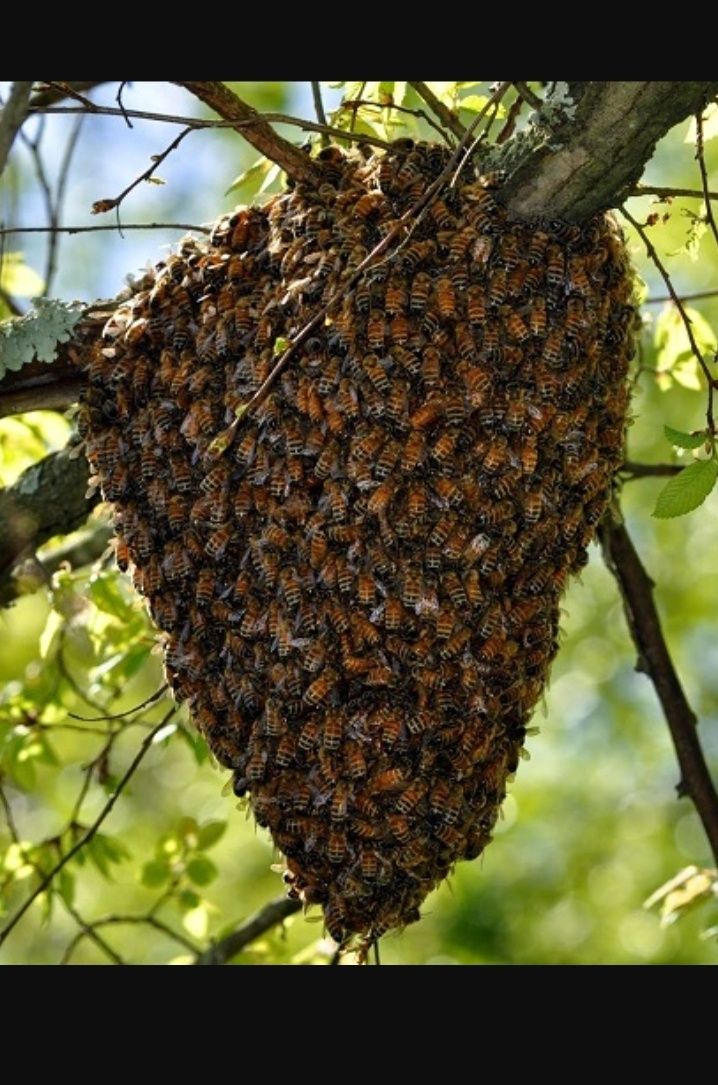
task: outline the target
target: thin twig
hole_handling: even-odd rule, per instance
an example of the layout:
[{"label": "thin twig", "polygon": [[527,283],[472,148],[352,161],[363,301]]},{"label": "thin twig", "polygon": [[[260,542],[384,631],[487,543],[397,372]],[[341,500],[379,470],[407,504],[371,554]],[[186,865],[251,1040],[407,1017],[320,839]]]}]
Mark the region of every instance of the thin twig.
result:
[{"label": "thin twig", "polygon": [[[314,107],[318,123],[326,127],[327,125],[327,120],[322,99],[320,82],[312,79],[311,84]],[[320,141],[322,148],[329,146],[329,138],[326,133],[322,133]]]},{"label": "thin twig", "polygon": [[620,522],[619,514],[609,511],[600,528],[599,535],[607,566],[616,578],[623,601],[630,631],[638,652],[637,669],[647,674],[654,686],[668,724],[681,772],[681,779],[677,789],[679,796],[688,796],[692,801],[703,825],[716,861],[718,863],[718,794],[710,776],[697,731],[697,719],[688,702],[667,647],[653,596],[653,584],[640,560],[624,523]]},{"label": "thin twig", "polygon": [[301,902],[282,897],[268,903],[238,929],[223,939],[211,945],[209,949],[198,955],[193,964],[197,965],[215,965],[227,963],[249,944],[264,933],[301,909]]},{"label": "thin twig", "polygon": [[536,111],[540,111],[544,104],[543,100],[530,90],[526,82],[514,82],[512,84],[521,98]]},{"label": "thin twig", "polygon": [[640,184],[633,187],[628,193],[628,197],[640,197],[650,195],[654,195],[666,198],[676,197],[718,200],[718,192],[697,190],[689,188],[658,186],[653,186]]},{"label": "thin twig", "polygon": [[142,702],[132,708],[120,713],[90,717],[84,717],[68,712],[69,717],[85,722],[93,722],[113,720],[124,718],[141,710],[158,700],[169,688],[166,682],[160,688]]},{"label": "thin twig", "polygon": [[[153,916],[147,915],[113,915],[104,917],[86,924],[86,929],[81,930],[67,946],[59,963],[63,965],[68,964],[73,953],[84,937],[94,937],[97,928],[108,926],[129,925],[146,925],[164,934],[194,955],[198,954],[198,949],[195,943],[162,921],[157,919]],[[120,958],[116,963],[125,963]]]},{"label": "thin twig", "polygon": [[39,895],[45,891],[57,875],[95,835],[112,810],[117,800],[152,744],[154,737],[164,727],[176,710],[174,704],[171,709],[155,727],[150,731],[141,744],[137,753],[95,820],[86,832],[60,860],[50,872],[46,875],[20,908],[14,914],[0,933],[0,947],[2,945]]},{"label": "thin twig", "polygon": [[706,414],[708,434],[712,437],[715,433],[715,423],[713,411],[714,380],[699,349],[692,331],[691,321],[687,315],[679,297],[676,293],[671,280],[643,226],[627,211],[624,206],[620,210],[623,215],[632,225],[642,239],[648,255],[661,275],[665,283],[672,300],[677,306],[688,337],[692,352],[696,358],[706,379],[707,385],[707,407]]},{"label": "thin twig", "polygon": [[646,464],[629,461],[625,461],[619,470],[621,474],[625,473],[628,477],[626,481],[633,479],[649,477],[667,477],[677,475],[683,470],[683,466],[671,464]]},{"label": "thin twig", "polygon": [[[114,225],[102,225],[62,227],[14,227],[0,228],[0,236],[21,233],[44,233],[48,232],[74,234],[89,232],[106,231],[117,231],[118,227]],[[189,230],[209,234],[211,229],[202,225],[181,223],[159,223],[129,224],[122,223],[122,230],[174,229]]]},{"label": "thin twig", "polygon": [[[683,302],[706,299],[718,296],[718,289],[687,294],[680,296],[680,301]],[[646,298],[643,302],[644,305],[653,304],[660,304],[674,301],[674,299],[670,294]]]},{"label": "thin twig", "polygon": [[124,89],[127,85],[128,81],[121,81],[117,93],[115,100],[117,101],[118,106],[122,113],[128,128],[132,130],[133,126],[122,101],[122,96]]},{"label": "thin twig", "polygon": [[518,119],[524,104],[524,100],[518,93],[516,98],[508,111],[507,118],[503,126],[496,139],[496,144],[500,145],[508,141],[514,133]]},{"label": "thin twig", "polygon": [[703,113],[701,108],[696,115],[696,129],[697,133],[696,142],[696,155],[698,160],[702,184],[702,188],[706,210],[706,217],[712,231],[715,240],[718,245],[718,230],[711,204],[704,150]]},{"label": "thin twig", "polygon": [[[57,227],[61,219],[65,196],[67,181],[71,164],[85,118],[81,115],[76,120],[65,148],[59,171],[54,200],[54,215],[51,223],[52,227]],[[61,235],[59,230],[53,229],[50,235],[46,265],[44,295],[49,296],[56,271],[59,252],[59,240]]]},{"label": "thin twig", "polygon": [[[122,111],[115,107],[93,105],[92,115],[121,117],[125,118],[130,117],[138,119],[186,126],[196,130],[211,129],[234,129],[245,135],[245,130],[261,125],[282,124],[298,127],[304,131],[323,133],[338,139],[369,144],[385,149],[390,148],[390,143],[375,136],[338,128],[330,125],[323,125],[318,122],[285,114],[272,112],[262,113],[255,111],[255,116],[242,120],[217,120],[136,110],[126,110]],[[81,114],[90,111],[77,107],[50,107],[36,110],[30,109],[29,113],[64,114]],[[288,143],[296,151],[300,150],[292,144]]]},{"label": "thin twig", "polygon": [[59,963],[63,964],[67,962],[64,957],[70,958],[70,947],[74,948],[86,937],[95,943],[102,952],[116,965],[125,965],[123,958],[95,931],[96,923],[87,923],[69,902],[62,898],[65,908],[78,925],[80,929],[69,945]]},{"label": "thin twig", "polygon": [[47,81],[38,84],[40,88],[35,90],[30,100],[30,108],[32,112],[41,108],[54,105],[66,98],[70,98],[82,102],[90,109],[94,108],[94,103],[80,92],[89,91],[105,81],[81,82],[70,82],[66,83]]},{"label": "thin twig", "polygon": [[459,120],[455,113],[442,102],[425,82],[409,81],[409,85],[413,88],[416,93],[438,117],[442,125],[450,130],[459,140],[463,139],[467,129]]},{"label": "thin twig", "polygon": [[104,213],[120,206],[129,193],[144,181],[148,181],[153,175],[157,169],[170,153],[176,149],[185,137],[195,130],[191,127],[187,127],[172,141],[164,151],[157,155],[153,155],[151,166],[127,186],[117,197],[98,200],[92,205],[92,214]]}]

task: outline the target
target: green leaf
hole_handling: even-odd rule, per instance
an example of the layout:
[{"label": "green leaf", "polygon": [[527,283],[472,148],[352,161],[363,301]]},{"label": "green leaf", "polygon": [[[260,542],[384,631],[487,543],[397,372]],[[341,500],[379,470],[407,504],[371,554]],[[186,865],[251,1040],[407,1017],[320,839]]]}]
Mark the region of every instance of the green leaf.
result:
[{"label": "green leaf", "polygon": [[201,897],[194,890],[186,889],[181,891],[178,897],[178,902],[181,908],[185,910],[192,909],[198,906],[201,901]]},{"label": "green leaf", "polygon": [[227,821],[212,821],[205,824],[200,828],[198,836],[198,847],[204,851],[214,846],[223,835],[227,827]]},{"label": "green leaf", "polygon": [[685,433],[675,429],[667,425],[663,425],[664,433],[669,442],[676,447],[684,449],[697,449],[706,441],[706,434],[704,430],[699,433]]},{"label": "green leaf", "polygon": [[66,303],[53,299],[36,298],[33,302],[33,309],[22,317],[0,323],[0,379],[9,371],[17,371],[31,361],[50,362],[54,360],[58,343],[68,339],[84,308],[80,302]]},{"label": "green leaf", "polygon": [[0,266],[0,288],[8,294],[12,296],[31,297],[40,293],[44,287],[43,279],[30,267],[24,263],[22,252],[8,252],[3,254]]},{"label": "green leaf", "polygon": [[156,859],[145,863],[142,869],[141,879],[141,883],[148,888],[156,888],[162,886],[169,880],[171,873],[169,865],[166,861]]},{"label": "green leaf", "polygon": [[93,576],[88,586],[89,595],[95,606],[103,612],[123,620],[129,620],[133,615],[133,609],[121,589],[118,578],[113,569],[112,573]]},{"label": "green leaf", "polygon": [[273,165],[269,159],[262,157],[254,162],[242,173],[235,178],[225,193],[225,196],[246,186],[249,192],[243,194],[250,199],[256,192],[261,181]]},{"label": "green leaf", "polygon": [[671,518],[683,515],[700,506],[713,488],[718,477],[718,461],[710,459],[693,463],[670,480],[659,494],[653,514],[657,518]]},{"label": "green leaf", "polygon": [[201,886],[205,886],[211,883],[218,875],[218,870],[216,866],[210,859],[205,856],[201,856],[192,859],[187,865],[186,871],[189,878],[196,885]]},{"label": "green leaf", "polygon": [[67,905],[71,907],[74,901],[75,891],[75,876],[65,867],[57,874],[57,882],[60,895]]}]

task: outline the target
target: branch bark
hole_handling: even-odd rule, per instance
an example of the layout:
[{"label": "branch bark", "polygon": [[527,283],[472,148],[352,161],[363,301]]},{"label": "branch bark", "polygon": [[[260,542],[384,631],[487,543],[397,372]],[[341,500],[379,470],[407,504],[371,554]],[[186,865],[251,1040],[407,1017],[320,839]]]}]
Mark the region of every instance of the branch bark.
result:
[{"label": "branch bark", "polygon": [[227,963],[249,944],[264,933],[301,909],[301,902],[282,897],[269,902],[245,923],[225,938],[215,943],[207,950],[198,956],[193,964],[200,965],[217,965]]},{"label": "branch bark", "polygon": [[9,577],[14,564],[54,535],[65,535],[82,525],[91,510],[100,499],[98,494],[90,498],[86,497],[89,475],[89,464],[83,455],[71,457],[69,446],[60,452],[52,454],[26,470],[14,485],[0,492],[0,590]]},{"label": "branch bark", "polygon": [[10,150],[16,135],[27,115],[32,87],[32,81],[16,81],[11,87],[7,102],[0,114],[0,175],[4,170]]},{"label": "branch bark", "polygon": [[235,122],[235,127],[251,145],[282,168],[293,180],[317,183],[321,180],[320,172],[306,153],[276,133],[258,113],[229,89],[224,83],[216,81],[175,81],[176,85],[184,87],[226,120]]},{"label": "branch bark", "polygon": [[75,541],[57,546],[41,560],[30,557],[25,562],[21,560],[0,575],[0,607],[5,607],[22,595],[33,592],[43,585],[49,583],[52,576],[64,563],[74,569],[88,565],[100,558],[112,540],[113,530],[109,524],[101,523],[95,530],[89,531]]},{"label": "branch bark", "polygon": [[711,846],[716,863],[718,863],[718,794],[710,776],[697,733],[697,719],[685,695],[666,644],[653,595],[653,584],[643,565],[624,524],[610,511],[603,522],[599,535],[606,563],[617,581],[622,598],[631,635],[638,652],[637,670],[647,674],[654,686],[664,712],[676,753],[682,777],[677,787],[679,796],[688,796],[695,806]]},{"label": "branch bark", "polygon": [[502,198],[510,210],[521,217],[540,216],[580,222],[600,210],[619,205],[636,184],[659,139],[675,125],[695,112],[718,91],[718,82],[638,82],[588,82],[581,87],[572,84],[574,105],[564,112],[562,121],[552,127],[551,138],[527,156],[513,172],[502,192]]}]

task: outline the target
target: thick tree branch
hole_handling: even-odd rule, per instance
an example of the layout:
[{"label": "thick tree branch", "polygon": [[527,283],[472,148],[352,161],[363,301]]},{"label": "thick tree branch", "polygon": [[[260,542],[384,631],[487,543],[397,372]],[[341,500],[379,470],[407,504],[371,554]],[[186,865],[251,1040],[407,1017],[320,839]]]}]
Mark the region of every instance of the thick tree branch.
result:
[{"label": "thick tree branch", "polygon": [[425,82],[411,81],[408,83],[435,114],[443,125],[451,131],[457,138],[462,139],[466,131],[464,126],[457,117],[433,92]]},{"label": "thick tree branch", "polygon": [[623,601],[630,632],[638,652],[637,670],[645,672],[655,686],[669,728],[681,771],[678,793],[691,799],[701,820],[717,863],[718,859],[718,794],[707,767],[697,731],[697,719],[688,702],[667,647],[653,596],[653,584],[643,565],[624,524],[609,511],[601,526],[599,536],[607,566],[616,578]]},{"label": "thick tree branch", "polygon": [[0,175],[4,170],[10,150],[16,135],[27,115],[32,85],[32,81],[16,81],[11,87],[7,102],[0,113]]},{"label": "thick tree branch", "polygon": [[294,180],[318,183],[321,176],[320,172],[306,153],[277,134],[255,110],[236,95],[221,81],[175,81],[177,85],[185,88],[225,119],[234,122],[236,128],[254,148],[277,164]]},{"label": "thick tree branch", "polygon": [[113,535],[113,529],[107,523],[101,523],[92,531],[88,531],[75,541],[57,546],[41,560],[33,556],[19,562],[0,574],[0,607],[4,607],[20,596],[36,591],[41,585],[49,583],[52,576],[64,563],[74,569],[88,565],[100,558],[107,548]]},{"label": "thick tree branch", "polygon": [[79,527],[99,500],[99,494],[87,499],[89,466],[84,455],[71,456],[69,447],[60,452],[52,454],[26,470],[14,485],[0,492],[0,585],[17,561],[55,535],[65,535]]},{"label": "thick tree branch", "polygon": [[509,209],[517,215],[561,218],[570,221],[582,221],[597,211],[620,204],[637,182],[658,141],[670,128],[695,112],[718,91],[718,82],[639,82],[611,81],[586,83],[579,96],[574,89],[574,105],[568,107],[557,124],[551,124],[550,138],[526,157],[510,177],[501,195]]},{"label": "thick tree branch", "polygon": [[271,901],[235,931],[220,941],[215,943],[207,950],[198,956],[193,964],[200,965],[217,965],[227,963],[244,948],[267,931],[301,909],[301,902],[282,897]]}]

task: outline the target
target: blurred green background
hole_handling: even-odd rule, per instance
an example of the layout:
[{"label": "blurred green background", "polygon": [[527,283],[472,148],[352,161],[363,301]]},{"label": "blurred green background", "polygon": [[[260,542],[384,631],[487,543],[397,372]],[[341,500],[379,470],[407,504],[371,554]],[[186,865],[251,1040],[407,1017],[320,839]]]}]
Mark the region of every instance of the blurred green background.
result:
[{"label": "blurred green background", "polygon": [[[718,909],[703,897],[670,924],[642,906],[646,898],[688,864],[711,867],[710,849],[689,800],[676,800],[677,766],[665,723],[649,680],[634,671],[635,657],[614,583],[594,546],[589,566],[565,595],[561,650],[527,747],[530,757],[513,781],[493,843],[478,861],[463,864],[426,902],[421,923],[382,940],[382,963],[714,963]],[[47,870],[73,839],[68,822],[89,826],[148,731],[169,709],[165,699],[124,720],[84,723],[70,716],[100,716],[133,708],[161,686],[161,664],[145,614],[129,583],[108,561],[67,574],[0,613],[0,781],[21,844],[14,843],[0,812],[0,904],[6,920],[26,898],[39,869]],[[94,842],[23,919],[0,951],[1,962],[108,961],[107,949],[77,935],[79,921],[152,915],[187,944],[144,922],[110,923],[97,929],[111,951],[130,963],[184,962],[283,890],[270,840],[223,789],[229,774],[216,768],[180,713],[161,733]],[[654,581],[668,643],[700,725],[701,738],[714,772],[718,767],[718,587],[714,559],[718,504],[714,493],[696,513],[664,522],[650,517],[662,479],[627,482],[622,503],[630,530]],[[629,460],[666,463],[675,455],[663,434],[664,423],[685,431],[702,426],[706,399],[667,307],[649,303],[666,290],[645,256],[639,239],[629,234],[636,265],[648,292],[628,449]],[[221,130],[193,133],[158,171],[166,184],[138,186],[121,209],[124,222],[207,222],[240,199],[264,198],[256,189],[269,173],[258,169],[241,189],[225,191],[258,157],[235,133]],[[178,132],[174,127],[134,119],[130,130],[120,118],[90,117],[82,123],[62,217],[69,225],[96,224],[89,206],[122,190]],[[162,257],[181,231],[79,234],[62,239],[53,296],[89,300],[118,292],[125,274]],[[652,210],[671,217],[650,232],[680,294],[718,288],[718,253],[709,232],[695,239],[700,199],[677,199],[667,206],[647,197],[630,200],[630,212],[642,222]],[[54,413],[38,413],[0,421],[0,482],[6,485],[49,450],[64,445],[72,424]],[[236,963],[327,963],[334,946],[322,936],[320,913],[295,916],[241,953]],[[0,195],[0,217],[6,225],[42,225],[43,207],[29,149],[17,143]],[[642,183],[701,187],[687,121],[661,141]],[[231,84],[259,109],[314,116],[309,83]],[[186,92],[166,84],[134,83],[124,91],[125,107],[196,116],[201,108]],[[321,85],[328,110],[337,108],[343,96],[380,99],[390,85],[397,103],[418,104],[401,84]],[[48,116],[41,145],[54,178],[74,118]],[[365,109],[357,121],[384,135],[427,135],[411,116],[400,128],[397,114]],[[35,235],[14,235],[5,245],[43,277],[46,242]],[[487,91],[487,84],[430,84],[446,101],[470,111]],[[706,348],[718,317],[715,299],[694,302]],[[76,807],[89,762],[97,758],[112,730],[119,732],[92,774],[79,813]],[[710,177],[716,178],[718,140],[705,142]],[[96,90],[94,101],[114,105],[116,84]],[[298,128],[283,132],[301,142]]]}]

